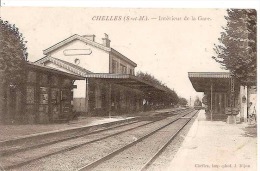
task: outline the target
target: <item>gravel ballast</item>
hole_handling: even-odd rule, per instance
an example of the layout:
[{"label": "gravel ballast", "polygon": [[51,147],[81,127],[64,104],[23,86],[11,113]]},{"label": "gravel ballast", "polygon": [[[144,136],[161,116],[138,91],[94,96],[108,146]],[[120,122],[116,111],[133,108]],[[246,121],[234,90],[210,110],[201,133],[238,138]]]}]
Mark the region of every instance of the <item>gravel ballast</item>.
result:
[{"label": "gravel ballast", "polygon": [[[15,170],[67,170],[74,170],[81,167],[102,157],[108,154],[112,151],[116,150],[123,146],[132,142],[139,138],[143,135],[161,126],[164,122],[169,122],[170,118],[165,119],[167,120],[157,122],[128,132],[99,141],[94,143],[88,144],[76,149],[59,154],[56,154],[47,158],[41,159],[32,163]],[[172,119],[176,119],[178,117],[173,115]],[[38,154],[40,152],[34,152]]]}]

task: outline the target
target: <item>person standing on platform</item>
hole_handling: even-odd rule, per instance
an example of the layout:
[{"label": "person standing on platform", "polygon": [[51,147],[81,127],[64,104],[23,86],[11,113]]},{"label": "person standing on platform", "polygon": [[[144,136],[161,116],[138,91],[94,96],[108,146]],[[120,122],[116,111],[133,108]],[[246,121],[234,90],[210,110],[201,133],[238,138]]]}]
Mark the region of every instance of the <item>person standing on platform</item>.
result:
[{"label": "person standing on platform", "polygon": [[249,103],[248,112],[248,121],[250,125],[252,125],[256,124],[256,111],[255,106],[252,105],[252,102]]}]

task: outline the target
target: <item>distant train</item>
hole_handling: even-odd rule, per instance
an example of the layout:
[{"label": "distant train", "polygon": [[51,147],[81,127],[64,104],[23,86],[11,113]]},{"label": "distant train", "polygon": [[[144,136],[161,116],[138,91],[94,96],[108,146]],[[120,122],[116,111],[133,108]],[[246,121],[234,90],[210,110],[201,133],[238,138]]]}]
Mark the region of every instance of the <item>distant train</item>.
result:
[{"label": "distant train", "polygon": [[194,106],[194,109],[199,110],[206,109],[202,106]]}]

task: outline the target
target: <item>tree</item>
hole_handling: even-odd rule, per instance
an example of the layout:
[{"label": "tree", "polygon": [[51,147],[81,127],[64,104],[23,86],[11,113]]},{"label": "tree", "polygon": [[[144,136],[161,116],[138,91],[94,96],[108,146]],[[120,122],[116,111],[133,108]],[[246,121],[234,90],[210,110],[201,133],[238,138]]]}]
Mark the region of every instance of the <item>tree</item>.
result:
[{"label": "tree", "polygon": [[139,72],[137,72],[136,76],[142,79],[143,80],[147,81],[156,85],[163,85],[163,83],[150,74],[141,72],[140,70]]},{"label": "tree", "polygon": [[149,94],[145,94],[145,98],[147,98],[154,103],[160,104],[158,103],[164,103],[164,105],[166,105],[177,104],[179,99],[177,93],[172,89],[171,89],[164,84],[160,81],[150,74],[141,72],[137,72],[136,76],[141,79],[146,81],[152,84],[153,85],[162,86],[167,91],[161,92],[150,92]]},{"label": "tree", "polygon": [[217,62],[221,64],[225,69],[229,70],[234,77],[243,85],[249,85],[256,84],[257,65],[256,44],[256,10],[250,9],[228,9],[227,12],[228,15],[224,18],[227,20],[227,26],[223,28],[225,30],[221,33],[221,37],[218,39],[220,44],[216,45],[214,49],[218,56],[211,57]]},{"label": "tree", "polygon": [[27,59],[28,53],[26,52],[27,50],[23,36],[19,33],[19,29],[14,25],[9,24],[7,21],[3,21],[0,17],[0,118],[3,117],[4,111],[3,112],[5,101],[5,93],[7,89],[5,88],[8,86],[11,88],[18,88],[22,86],[24,79],[25,74],[24,71],[25,66]]},{"label": "tree", "polygon": [[179,100],[178,104],[182,106],[186,106],[188,103],[187,99],[180,97]]}]

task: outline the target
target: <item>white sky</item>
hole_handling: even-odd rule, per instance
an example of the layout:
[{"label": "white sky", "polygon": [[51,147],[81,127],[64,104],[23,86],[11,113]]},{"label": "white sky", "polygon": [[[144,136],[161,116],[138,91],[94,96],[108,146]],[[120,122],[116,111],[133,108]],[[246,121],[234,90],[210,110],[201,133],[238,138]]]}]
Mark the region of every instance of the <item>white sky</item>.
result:
[{"label": "white sky", "polygon": [[[217,44],[222,28],[226,23],[224,16],[226,13],[225,9],[137,9],[87,8],[35,8],[26,8],[24,7],[16,8],[5,7],[1,9],[1,18],[15,24],[28,42],[27,44],[30,61],[34,61],[44,56],[41,51],[64,39],[74,34],[84,35],[85,34],[96,34],[96,42],[102,42],[103,33],[107,33],[111,41],[111,46],[138,64],[136,71],[141,71],[150,73],[169,87],[175,89],[178,95],[185,97],[189,100],[190,96],[194,99],[196,95],[203,96],[195,92],[188,78],[188,72],[207,72],[224,71],[220,67],[211,57],[214,53],[213,48],[215,43]],[[132,17],[145,16],[158,18],[160,16],[164,17],[168,16],[181,17],[182,21],[160,21],[156,20],[142,21],[132,21],[128,22],[120,21],[93,21],[92,16],[130,16]],[[185,16],[198,18],[198,16],[209,17],[211,21],[183,21]]]}]

